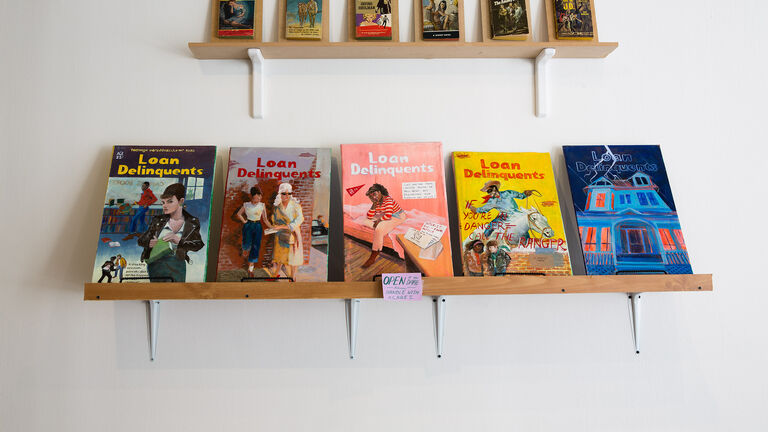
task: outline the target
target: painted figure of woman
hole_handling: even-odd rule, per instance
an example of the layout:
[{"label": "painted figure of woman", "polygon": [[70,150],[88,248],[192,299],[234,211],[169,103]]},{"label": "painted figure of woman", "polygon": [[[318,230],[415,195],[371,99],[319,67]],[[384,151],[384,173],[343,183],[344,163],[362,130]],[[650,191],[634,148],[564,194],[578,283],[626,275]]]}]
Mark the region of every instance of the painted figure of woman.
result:
[{"label": "painted figure of woman", "polygon": [[255,186],[250,189],[251,200],[243,204],[237,214],[238,219],[244,224],[242,230],[242,244],[243,256],[246,257],[249,263],[248,272],[252,277],[255,265],[259,260],[260,248],[262,240],[263,230],[262,223],[268,228],[272,228],[272,224],[268,220],[264,203],[262,201],[262,191]]},{"label": "painted figure of woman", "polygon": [[370,267],[375,261],[383,246],[384,237],[407,219],[406,212],[390,197],[386,188],[382,184],[375,183],[366,191],[366,196],[371,200],[372,204],[367,214],[367,221],[363,224],[375,230],[372,245],[372,251],[368,260],[361,266],[364,268]]},{"label": "painted figure of woman", "polygon": [[[201,250],[204,245],[200,232],[200,220],[183,209],[185,198],[185,187],[179,182],[168,186],[161,196],[163,214],[153,217],[149,227],[138,239],[138,244],[144,248],[140,260],[148,262],[147,267],[150,280],[171,278],[175,282],[184,282],[186,278],[186,265],[190,260],[188,252]],[[153,250],[161,240],[160,247],[169,249],[163,254],[155,254],[155,258],[150,260]]]},{"label": "painted figure of woman", "polygon": [[274,202],[274,208],[272,216],[273,228],[280,230],[276,233],[274,242],[271,274],[276,277],[283,266],[286,274],[290,279],[295,277],[297,268],[303,264],[303,247],[301,233],[301,225],[304,221],[303,213],[299,201],[294,198],[291,183],[281,183],[278,190],[278,194]]}]

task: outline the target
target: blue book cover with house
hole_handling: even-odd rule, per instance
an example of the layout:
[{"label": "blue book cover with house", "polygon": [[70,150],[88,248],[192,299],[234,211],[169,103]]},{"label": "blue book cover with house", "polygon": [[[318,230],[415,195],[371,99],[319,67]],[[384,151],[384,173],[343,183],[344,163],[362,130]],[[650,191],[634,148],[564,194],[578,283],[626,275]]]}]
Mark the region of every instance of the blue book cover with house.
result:
[{"label": "blue book cover with house", "polygon": [[106,194],[102,210],[102,220],[91,282],[109,283],[130,282],[206,282],[206,277],[212,191],[216,151],[216,146],[114,146]]},{"label": "blue book cover with house", "polygon": [[594,145],[590,146],[564,146],[563,149],[580,236],[587,274],[594,275],[651,273],[666,274],[691,274],[692,270],[662,156],[660,147],[655,145]]}]

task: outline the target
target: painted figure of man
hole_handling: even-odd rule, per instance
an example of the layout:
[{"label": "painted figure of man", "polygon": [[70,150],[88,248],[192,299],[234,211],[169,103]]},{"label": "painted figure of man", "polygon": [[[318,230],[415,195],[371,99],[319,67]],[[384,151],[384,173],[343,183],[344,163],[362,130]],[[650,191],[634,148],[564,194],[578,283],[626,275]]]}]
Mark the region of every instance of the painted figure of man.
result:
[{"label": "painted figure of man", "polygon": [[470,206],[470,210],[476,213],[486,213],[494,209],[498,210],[498,215],[493,219],[484,233],[485,237],[489,238],[492,232],[496,229],[506,230],[508,222],[512,214],[520,211],[515,199],[524,199],[532,194],[532,190],[525,190],[521,193],[513,190],[500,191],[500,181],[492,180],[486,182],[481,191],[488,193],[484,198],[486,203],[480,207]]},{"label": "painted figure of man", "polygon": [[149,182],[144,182],[141,187],[142,192],[139,200],[134,203],[138,208],[131,220],[128,230],[128,235],[122,239],[125,240],[129,240],[139,235],[139,233],[145,231],[146,229],[145,215],[149,206],[155,203],[157,199],[150,188]]}]

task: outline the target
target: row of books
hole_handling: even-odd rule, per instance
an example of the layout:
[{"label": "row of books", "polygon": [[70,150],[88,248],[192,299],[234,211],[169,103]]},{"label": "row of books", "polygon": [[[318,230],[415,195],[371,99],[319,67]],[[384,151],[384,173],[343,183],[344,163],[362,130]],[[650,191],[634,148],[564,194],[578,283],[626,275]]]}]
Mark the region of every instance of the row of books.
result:
[{"label": "row of books", "polygon": [[[345,281],[369,281],[381,273],[419,272],[427,276],[454,276],[452,246],[459,247],[464,276],[520,274],[571,275],[571,259],[582,259],[568,244],[553,170],[549,153],[452,152],[457,211],[454,223],[449,216],[440,142],[385,144],[341,144],[341,180]],[[329,148],[230,148],[223,198],[216,281],[257,281],[262,280],[327,281],[329,239],[329,205],[331,198],[331,156]],[[181,281],[206,281],[216,150],[213,146],[115,146],[103,214],[116,212],[108,203],[120,201],[123,227],[114,228],[115,219],[103,220],[97,252],[92,280]],[[652,273],[691,273],[691,267],[659,146],[563,146],[584,263],[588,274]]]},{"label": "row of books", "polygon": [[[418,0],[414,3],[416,20],[420,22],[422,40],[460,40],[463,29],[463,0]],[[352,0],[350,12],[354,29],[354,38],[358,40],[392,40],[398,17],[396,11],[397,0]],[[560,39],[572,39],[591,40],[595,37],[594,8],[592,0],[550,0],[547,6],[555,38]],[[490,39],[511,40],[529,40],[531,32],[529,0],[487,0],[486,8],[489,28],[483,32],[490,32]],[[328,7],[328,0],[285,0],[281,3],[284,8],[284,38],[296,40],[323,40],[324,23],[327,19],[325,12]],[[217,26],[215,35],[220,38],[254,38],[257,27],[257,21],[261,19],[262,3],[256,0],[216,0],[214,11]]]}]

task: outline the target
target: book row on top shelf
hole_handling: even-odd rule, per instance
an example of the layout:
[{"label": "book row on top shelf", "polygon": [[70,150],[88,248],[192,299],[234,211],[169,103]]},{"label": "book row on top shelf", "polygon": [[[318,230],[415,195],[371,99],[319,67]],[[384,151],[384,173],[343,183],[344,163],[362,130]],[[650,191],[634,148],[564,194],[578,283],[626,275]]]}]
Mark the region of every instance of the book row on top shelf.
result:
[{"label": "book row on top shelf", "polygon": [[[328,9],[330,0],[278,0],[278,42],[294,41],[329,42],[329,24]],[[416,42],[429,41],[465,41],[463,0],[413,0],[413,25]],[[399,21],[398,0],[350,0],[346,18],[349,22],[349,41],[399,41]],[[481,0],[482,42],[509,41],[531,41],[531,17],[529,0]],[[234,39],[245,39],[262,42],[263,5],[261,0],[213,0],[212,11],[212,42]],[[549,41],[562,40],[598,42],[593,0],[544,0],[546,5],[547,37]]]},{"label": "book row on top shelf", "polygon": [[[527,275],[572,275],[571,260],[582,258],[566,240],[565,225],[549,153],[453,152],[451,158],[455,180],[456,226],[451,226],[444,178],[442,144],[435,142],[388,144],[341,144],[341,190],[331,190],[331,149],[238,147],[230,149],[224,191],[213,191],[216,146],[114,146],[92,282],[204,282],[208,279],[207,258],[211,232],[212,196],[222,195],[220,240],[215,280],[225,282],[276,280],[308,282],[327,281],[329,254],[343,253],[345,281],[368,281],[382,273],[419,272],[429,277],[453,277],[452,248],[458,247],[464,276]],[[563,146],[584,262],[588,275],[655,274],[688,274],[692,271],[660,149],[651,145],[617,146]],[[331,194],[341,193],[343,206],[335,218],[342,219],[344,251],[329,249],[329,222]]]}]

